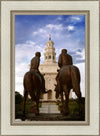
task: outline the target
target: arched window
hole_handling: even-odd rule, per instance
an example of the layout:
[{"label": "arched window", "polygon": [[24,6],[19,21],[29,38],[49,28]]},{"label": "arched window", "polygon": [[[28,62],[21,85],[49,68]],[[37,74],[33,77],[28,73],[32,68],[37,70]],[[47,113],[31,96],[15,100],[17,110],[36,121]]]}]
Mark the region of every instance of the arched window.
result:
[{"label": "arched window", "polygon": [[49,55],[49,59],[51,59],[51,55]]},{"label": "arched window", "polygon": [[52,90],[49,90],[48,93],[48,99],[52,99]]},{"label": "arched window", "polygon": [[53,55],[53,61],[55,59]]}]

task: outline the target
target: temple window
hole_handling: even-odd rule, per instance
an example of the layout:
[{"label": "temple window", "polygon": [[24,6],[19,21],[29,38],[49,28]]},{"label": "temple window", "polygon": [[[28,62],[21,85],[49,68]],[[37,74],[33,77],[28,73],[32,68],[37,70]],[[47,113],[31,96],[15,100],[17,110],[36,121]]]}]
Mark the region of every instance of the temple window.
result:
[{"label": "temple window", "polygon": [[54,57],[53,55],[53,59],[54,61]]},{"label": "temple window", "polygon": [[44,58],[47,59],[47,56]]},{"label": "temple window", "polygon": [[49,59],[51,59],[51,56],[49,54]]}]

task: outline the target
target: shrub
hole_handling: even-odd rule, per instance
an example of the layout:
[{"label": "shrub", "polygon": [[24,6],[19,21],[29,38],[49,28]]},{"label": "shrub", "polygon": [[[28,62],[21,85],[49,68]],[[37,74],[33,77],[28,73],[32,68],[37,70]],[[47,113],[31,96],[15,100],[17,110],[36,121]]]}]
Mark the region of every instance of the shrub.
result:
[{"label": "shrub", "polygon": [[[69,114],[71,115],[75,114],[74,115],[79,113],[79,106],[78,99],[70,99],[68,104],[69,108]],[[85,98],[82,98],[82,114],[85,115]],[[60,102],[56,102],[56,104],[58,105],[58,109],[61,113],[62,111],[62,103]],[[64,103],[65,103],[65,102],[64,101]]]},{"label": "shrub", "polygon": [[19,104],[23,102],[23,97],[19,92],[15,92],[15,104]]}]

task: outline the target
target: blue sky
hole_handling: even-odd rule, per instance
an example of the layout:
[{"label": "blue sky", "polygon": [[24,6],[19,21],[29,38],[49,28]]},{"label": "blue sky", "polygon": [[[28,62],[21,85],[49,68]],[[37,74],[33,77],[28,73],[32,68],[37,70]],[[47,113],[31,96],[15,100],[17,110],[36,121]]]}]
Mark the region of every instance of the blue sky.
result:
[{"label": "blue sky", "polygon": [[[16,88],[15,86],[16,91],[20,91],[22,94],[23,90],[22,86],[23,76],[24,74],[25,72],[29,70],[29,64],[31,59],[34,55],[36,51],[40,51],[42,55],[41,58],[41,63],[43,63],[44,57],[44,50],[46,46],[46,42],[47,42],[49,38],[49,34],[51,34],[51,38],[54,43],[55,43],[56,55],[56,60],[58,60],[58,57],[61,51],[61,49],[65,48],[67,49],[69,54],[72,55],[73,59],[73,63],[78,66],[81,72],[82,81],[83,89],[84,91],[85,77],[85,30],[85,15],[15,15],[15,66],[16,80],[15,85],[16,83]],[[83,92],[83,97],[85,94],[83,90]],[[24,67],[24,72],[23,74],[23,69]]]}]

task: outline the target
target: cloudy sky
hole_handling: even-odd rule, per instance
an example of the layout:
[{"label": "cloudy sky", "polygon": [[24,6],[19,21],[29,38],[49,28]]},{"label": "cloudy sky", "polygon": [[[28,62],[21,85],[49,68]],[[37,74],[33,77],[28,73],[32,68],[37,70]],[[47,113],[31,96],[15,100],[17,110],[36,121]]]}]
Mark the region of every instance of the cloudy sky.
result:
[{"label": "cloudy sky", "polygon": [[[51,38],[54,43],[55,43],[56,55],[56,59],[58,62],[58,57],[61,52],[61,49],[65,48],[67,49],[69,54],[72,55],[74,65],[75,65],[80,69],[81,75],[81,88],[82,96],[85,96],[85,16],[83,15],[16,15],[15,18],[15,91],[19,91],[22,95],[23,93],[23,77],[25,73],[29,70],[29,66],[31,58],[35,56],[34,55],[36,51],[40,51],[42,55],[41,58],[41,63],[43,63],[44,57],[44,50],[46,46],[46,43],[49,39],[49,34],[51,34]],[[74,94],[73,92],[73,97],[75,97]]]}]

